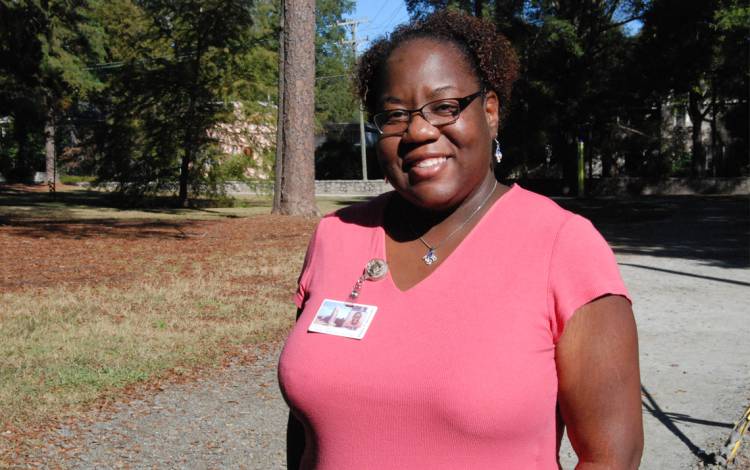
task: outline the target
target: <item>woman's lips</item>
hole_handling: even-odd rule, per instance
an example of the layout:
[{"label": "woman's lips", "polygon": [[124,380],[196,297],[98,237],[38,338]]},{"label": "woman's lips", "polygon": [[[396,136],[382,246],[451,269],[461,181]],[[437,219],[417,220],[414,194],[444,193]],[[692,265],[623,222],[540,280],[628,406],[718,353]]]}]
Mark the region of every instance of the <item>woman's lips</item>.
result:
[{"label": "woman's lips", "polygon": [[448,159],[445,157],[437,157],[433,158],[430,158],[420,161],[413,166],[420,168],[428,168],[433,167],[439,165]]},{"label": "woman's lips", "polygon": [[439,157],[433,157],[422,159],[412,163],[409,167],[408,172],[411,177],[419,180],[431,178],[440,172],[444,168],[448,158],[444,156]]}]

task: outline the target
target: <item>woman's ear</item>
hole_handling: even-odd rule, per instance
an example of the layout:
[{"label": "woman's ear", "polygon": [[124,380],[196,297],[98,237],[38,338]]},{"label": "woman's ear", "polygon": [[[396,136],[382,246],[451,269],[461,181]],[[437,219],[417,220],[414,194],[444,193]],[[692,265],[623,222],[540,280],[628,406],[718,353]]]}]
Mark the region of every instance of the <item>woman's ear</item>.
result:
[{"label": "woman's ear", "polygon": [[499,118],[500,106],[499,99],[496,93],[490,90],[485,94],[484,105],[484,110],[488,126],[493,133],[497,131],[499,123]]}]

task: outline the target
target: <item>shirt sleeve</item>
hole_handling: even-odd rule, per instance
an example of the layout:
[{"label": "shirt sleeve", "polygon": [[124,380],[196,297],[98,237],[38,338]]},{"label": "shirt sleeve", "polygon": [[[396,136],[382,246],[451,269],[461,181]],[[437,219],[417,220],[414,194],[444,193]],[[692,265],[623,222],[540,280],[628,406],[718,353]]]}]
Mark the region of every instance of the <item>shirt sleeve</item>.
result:
[{"label": "shirt sleeve", "polygon": [[602,236],[587,219],[577,215],[572,215],[562,225],[553,246],[550,262],[548,284],[548,306],[554,342],[557,342],[562,334],[566,323],[580,307],[600,297],[611,294],[623,296],[632,303],[619,271],[613,252]]},{"label": "shirt sleeve", "polygon": [[315,254],[317,250],[319,241],[318,234],[320,230],[320,223],[319,223],[312,235],[308,245],[301,272],[298,278],[297,289],[294,296],[294,304],[300,309],[302,309],[306,300],[309,296],[309,290],[310,282],[314,269]]}]

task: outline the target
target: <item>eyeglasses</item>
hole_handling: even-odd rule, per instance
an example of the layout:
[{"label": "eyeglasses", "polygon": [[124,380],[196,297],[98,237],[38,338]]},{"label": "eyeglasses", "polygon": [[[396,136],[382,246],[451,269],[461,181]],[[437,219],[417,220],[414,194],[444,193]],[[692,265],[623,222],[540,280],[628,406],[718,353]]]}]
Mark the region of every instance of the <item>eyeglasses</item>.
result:
[{"label": "eyeglasses", "polygon": [[378,113],[373,116],[373,122],[381,135],[397,135],[405,133],[414,114],[417,113],[430,124],[437,127],[451,124],[457,121],[461,112],[477,97],[483,94],[483,90],[461,98],[452,98],[433,101],[426,104],[420,108],[411,110],[405,109],[392,109],[383,111]]}]

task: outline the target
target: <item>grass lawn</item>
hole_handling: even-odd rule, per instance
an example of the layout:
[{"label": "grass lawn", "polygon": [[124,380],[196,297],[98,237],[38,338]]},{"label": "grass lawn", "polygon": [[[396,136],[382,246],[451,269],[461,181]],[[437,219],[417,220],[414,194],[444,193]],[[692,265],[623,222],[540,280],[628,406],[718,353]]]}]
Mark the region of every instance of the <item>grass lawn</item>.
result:
[{"label": "grass lawn", "polygon": [[[227,208],[181,209],[160,208],[122,209],[109,204],[101,192],[65,191],[53,198],[43,192],[0,190],[0,418],[0,465],[16,459],[33,440],[33,434],[67,416],[74,416],[100,401],[120,397],[137,384],[218,365],[229,355],[238,354],[244,346],[282,338],[294,321],[294,308],[291,299],[307,242],[317,220],[270,215],[270,199],[248,199]],[[351,201],[331,199],[318,201],[321,212],[328,212]]]},{"label": "grass lawn", "polygon": [[[49,194],[44,186],[4,186],[0,185],[0,221],[10,218],[19,219],[31,218],[36,219],[71,220],[111,219],[123,220],[128,219],[155,220],[215,220],[230,217],[243,217],[270,213],[272,201],[271,196],[243,196],[213,200],[200,199],[195,201],[197,207],[188,209],[169,207],[173,200],[169,198],[152,198],[144,201],[139,208],[124,207],[111,198],[108,193],[94,190],[82,190],[75,187],[62,185],[55,194]],[[319,197],[316,202],[322,215],[352,203],[367,200],[363,197],[340,198],[326,197]]]}]

